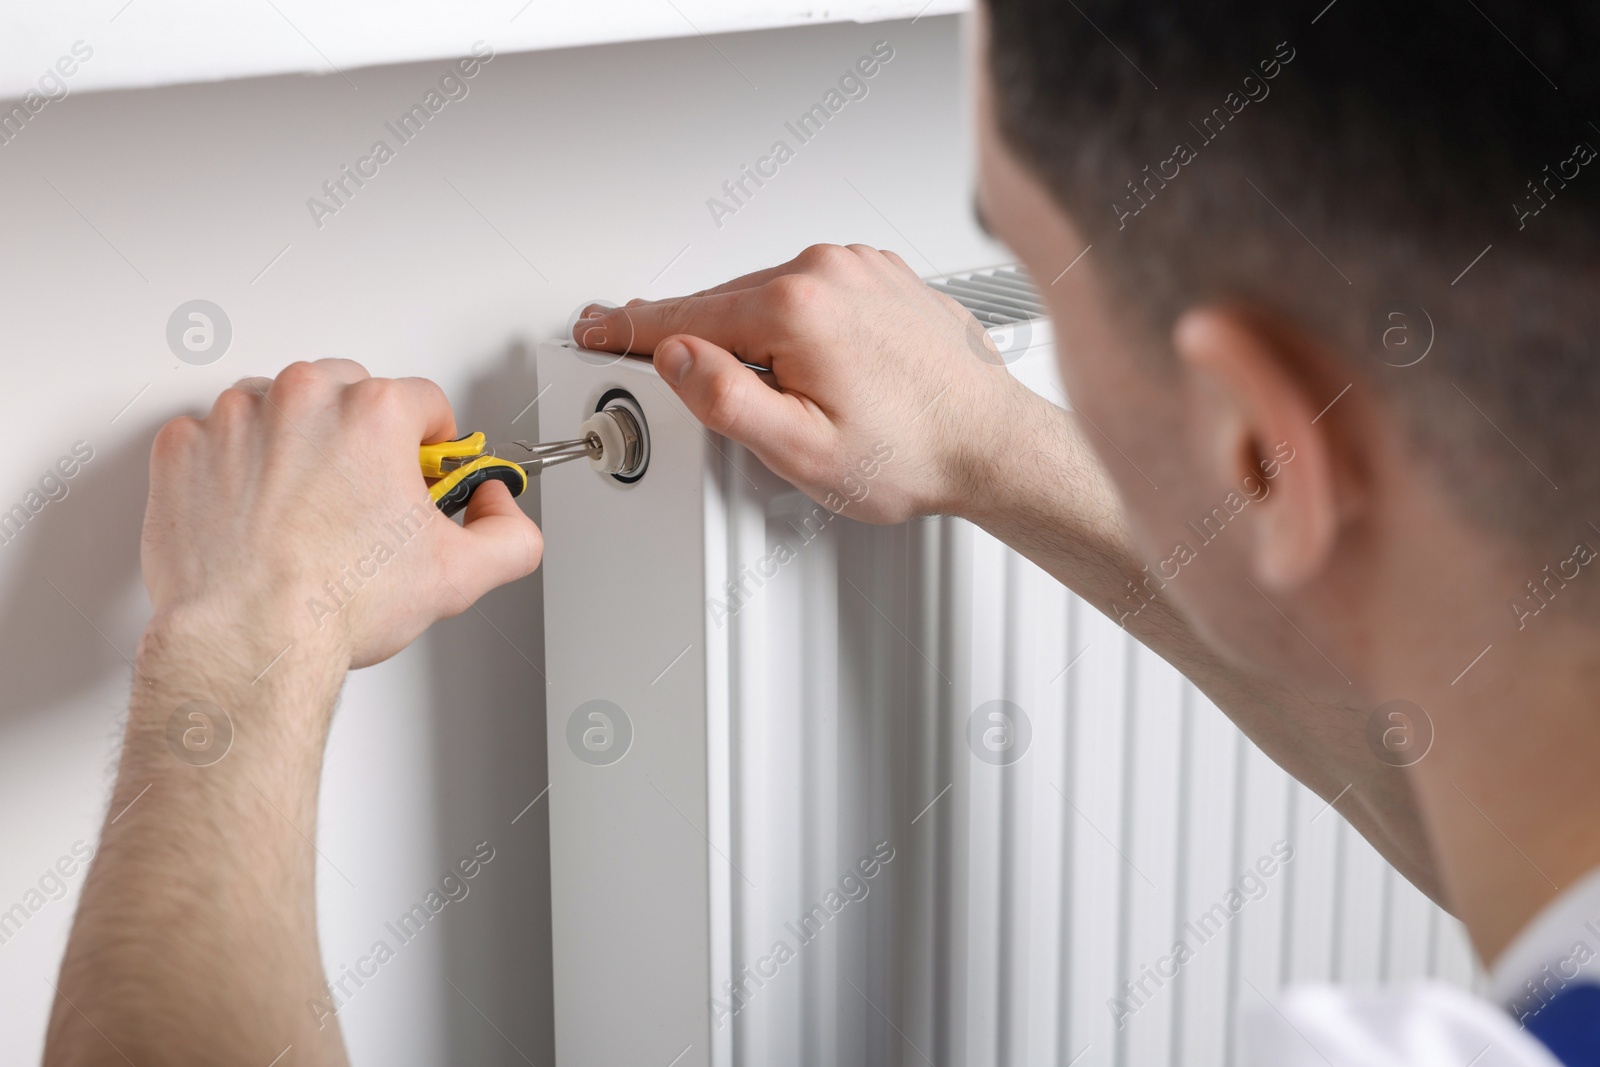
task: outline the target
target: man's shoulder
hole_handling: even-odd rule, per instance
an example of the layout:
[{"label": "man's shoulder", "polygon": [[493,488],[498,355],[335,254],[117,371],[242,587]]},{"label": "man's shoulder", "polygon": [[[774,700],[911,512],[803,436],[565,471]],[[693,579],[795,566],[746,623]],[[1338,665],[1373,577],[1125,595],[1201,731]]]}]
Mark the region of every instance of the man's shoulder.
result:
[{"label": "man's shoulder", "polygon": [[1436,982],[1426,982],[1388,989],[1367,990],[1325,985],[1294,986],[1249,1013],[1244,1022],[1242,1063],[1247,1067],[1457,1067],[1562,1067],[1543,1046],[1495,1006],[1456,987]]}]

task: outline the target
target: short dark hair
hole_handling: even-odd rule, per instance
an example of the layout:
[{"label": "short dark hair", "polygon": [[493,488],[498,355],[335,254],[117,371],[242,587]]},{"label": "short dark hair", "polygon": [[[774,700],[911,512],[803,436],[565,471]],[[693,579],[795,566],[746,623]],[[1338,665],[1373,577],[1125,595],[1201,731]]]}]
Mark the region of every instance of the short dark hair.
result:
[{"label": "short dark hair", "polygon": [[[1365,356],[1354,370],[1396,399],[1416,446],[1438,462],[1471,517],[1543,542],[1600,518],[1600,157],[1600,3],[1509,0],[1380,3],[1371,0],[989,0],[989,71],[1001,135],[1086,234],[1117,292],[1163,338],[1181,309],[1203,300],[1235,300],[1278,312]],[[1432,352],[1415,366],[1404,364],[1432,340]]]}]

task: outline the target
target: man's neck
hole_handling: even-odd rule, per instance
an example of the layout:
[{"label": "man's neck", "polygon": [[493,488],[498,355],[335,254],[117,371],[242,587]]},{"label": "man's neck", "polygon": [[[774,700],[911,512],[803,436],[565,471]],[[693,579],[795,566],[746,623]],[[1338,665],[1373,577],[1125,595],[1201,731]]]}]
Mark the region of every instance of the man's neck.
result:
[{"label": "man's neck", "polygon": [[1451,684],[1436,680],[1414,698],[1429,712],[1434,728],[1433,748],[1408,772],[1430,828],[1434,853],[1456,915],[1465,923],[1481,960],[1492,965],[1513,938],[1553,899],[1600,863],[1600,633],[1554,616],[1520,630],[1492,642],[1480,658]]}]

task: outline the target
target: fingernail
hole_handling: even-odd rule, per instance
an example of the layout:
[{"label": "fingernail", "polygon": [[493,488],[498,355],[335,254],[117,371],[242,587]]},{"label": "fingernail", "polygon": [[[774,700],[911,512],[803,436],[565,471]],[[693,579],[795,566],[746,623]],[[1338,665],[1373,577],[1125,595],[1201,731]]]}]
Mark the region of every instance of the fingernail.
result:
[{"label": "fingernail", "polygon": [[661,377],[675,387],[680,387],[691,366],[692,358],[690,351],[683,342],[675,340],[668,340],[655,353],[654,364]]}]

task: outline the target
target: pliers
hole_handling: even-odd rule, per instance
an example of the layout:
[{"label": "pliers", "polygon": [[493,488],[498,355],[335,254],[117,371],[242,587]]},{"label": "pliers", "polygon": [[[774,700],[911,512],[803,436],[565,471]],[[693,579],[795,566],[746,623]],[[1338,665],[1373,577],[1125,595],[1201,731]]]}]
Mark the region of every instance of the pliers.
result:
[{"label": "pliers", "polygon": [[[507,486],[514,498],[526,491],[529,474],[536,475],[547,467],[581,458],[594,458],[600,455],[601,443],[598,436],[591,433],[580,439],[534,445],[519,440],[489,449],[483,432],[474,432],[458,439],[419,446],[419,461],[423,477],[434,480],[429,488],[430,497],[446,516],[453,516],[466,507],[476,489],[488,481],[499,481]],[[518,460],[504,458],[502,452],[514,455],[528,454],[529,458]]]}]

